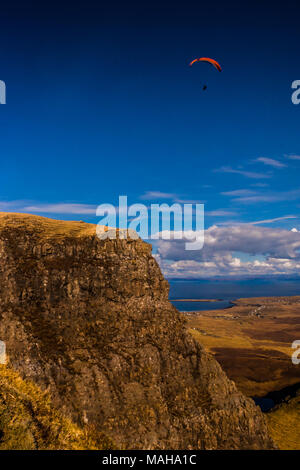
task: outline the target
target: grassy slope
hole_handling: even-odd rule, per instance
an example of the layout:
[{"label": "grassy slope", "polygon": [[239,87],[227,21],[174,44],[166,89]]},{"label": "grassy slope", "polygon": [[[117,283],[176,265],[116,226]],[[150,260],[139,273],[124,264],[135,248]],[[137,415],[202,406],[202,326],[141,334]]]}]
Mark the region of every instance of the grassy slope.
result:
[{"label": "grassy slope", "polygon": [[273,411],[267,414],[267,422],[270,433],[274,441],[281,450],[300,450],[300,396],[297,397],[292,399],[287,403],[281,405]]},{"label": "grassy slope", "polygon": [[28,381],[23,380],[18,374],[8,367],[4,365],[0,365],[0,450],[65,449],[110,449],[114,447],[111,441],[103,435],[97,433],[91,428],[82,429],[76,425],[70,420],[64,417],[56,410],[52,407],[49,395],[45,392],[43,392],[34,384]]}]

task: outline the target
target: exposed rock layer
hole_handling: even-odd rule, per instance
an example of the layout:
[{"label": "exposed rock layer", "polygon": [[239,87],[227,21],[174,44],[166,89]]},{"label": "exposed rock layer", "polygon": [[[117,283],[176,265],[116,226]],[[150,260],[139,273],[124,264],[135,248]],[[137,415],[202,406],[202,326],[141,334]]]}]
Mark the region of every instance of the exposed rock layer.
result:
[{"label": "exposed rock layer", "polygon": [[54,405],[78,423],[95,424],[122,448],[244,449],[249,448],[259,449],[272,448],[273,444],[268,434],[263,416],[252,400],[244,397],[227,377],[215,360],[187,334],[183,317],[168,301],[168,285],[151,253],[151,246],[139,240],[99,240],[95,234],[95,226],[76,222],[62,222],[35,216],[15,214],[1,214],[0,220],[0,339],[5,341],[10,362],[13,367],[51,393]]}]

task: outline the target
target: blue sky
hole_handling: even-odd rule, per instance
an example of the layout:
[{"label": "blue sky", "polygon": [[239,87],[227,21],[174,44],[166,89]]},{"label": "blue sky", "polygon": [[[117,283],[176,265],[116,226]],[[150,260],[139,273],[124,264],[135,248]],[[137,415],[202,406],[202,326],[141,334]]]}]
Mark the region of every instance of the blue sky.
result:
[{"label": "blue sky", "polygon": [[[300,35],[298,21],[300,9],[296,2],[283,2],[280,6],[265,2],[216,2],[204,4],[197,2],[124,3],[111,2],[109,7],[99,2],[73,3],[72,9],[67,3],[40,7],[36,2],[17,2],[0,8],[1,79],[5,81],[7,89],[7,105],[0,105],[1,165],[0,210],[30,212],[52,217],[97,222],[95,207],[102,203],[117,204],[119,195],[127,195],[129,204],[140,202],[200,201],[205,203],[205,228],[240,226],[250,222],[257,231],[261,228],[289,233],[292,228],[300,229],[300,148],[299,139],[300,107],[291,103],[291,83],[300,77],[299,45]],[[246,263],[254,259],[262,262],[270,256],[266,249],[254,248],[251,254],[238,243],[229,253]],[[188,67],[189,61],[198,56],[211,56],[222,64],[222,74],[203,63]],[[297,272],[297,251],[292,251],[293,267],[288,268]],[[165,258],[161,263],[170,266],[175,259]],[[193,276],[202,275],[202,264]],[[278,260],[284,253],[272,253]],[[228,275],[235,267],[224,268]],[[182,276],[191,274],[187,267]],[[202,92],[203,83],[209,88]]]}]

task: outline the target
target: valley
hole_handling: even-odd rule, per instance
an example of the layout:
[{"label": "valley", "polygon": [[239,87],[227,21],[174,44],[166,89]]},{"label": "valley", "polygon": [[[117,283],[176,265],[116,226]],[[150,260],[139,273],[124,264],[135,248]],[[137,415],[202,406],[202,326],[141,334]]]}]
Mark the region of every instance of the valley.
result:
[{"label": "valley", "polygon": [[195,339],[205,346],[214,356],[228,375],[245,395],[256,398],[256,403],[261,403],[263,397],[277,396],[273,404],[279,403],[267,415],[272,435],[279,447],[299,448],[299,440],[293,444],[295,433],[300,432],[299,420],[294,419],[299,413],[299,397],[296,392],[300,387],[300,365],[292,362],[292,355],[296,356],[297,352],[292,347],[293,342],[300,339],[300,296],[292,297],[265,297],[242,299],[236,300],[234,306],[228,309],[184,313],[189,331]]}]

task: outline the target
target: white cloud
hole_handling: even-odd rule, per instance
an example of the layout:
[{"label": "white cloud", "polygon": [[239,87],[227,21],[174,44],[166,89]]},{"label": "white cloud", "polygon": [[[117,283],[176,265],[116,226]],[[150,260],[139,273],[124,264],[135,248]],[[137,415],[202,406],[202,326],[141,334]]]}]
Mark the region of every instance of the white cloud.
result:
[{"label": "white cloud", "polygon": [[257,182],[259,183],[252,183],[251,186],[253,187],[257,187],[262,188],[267,187],[270,185],[266,183]]},{"label": "white cloud", "polygon": [[202,204],[206,202],[205,200],[193,199],[180,199],[176,198],[175,197],[174,202],[181,204]]},{"label": "white cloud", "polygon": [[96,215],[96,210],[97,206],[96,205],[65,203],[58,203],[54,204],[39,204],[28,206],[23,207],[23,211],[30,212],[46,213],[67,214],[83,214]]},{"label": "white cloud", "polygon": [[250,277],[254,276],[291,274],[298,273],[300,268],[300,262],[294,260],[269,258],[265,260],[241,261],[239,258],[228,255],[211,261],[201,262],[190,260],[183,260],[166,263],[165,260],[157,256],[157,260],[160,265],[163,272],[169,278],[179,278],[183,279],[190,278],[206,278],[218,276],[245,276]]},{"label": "white cloud", "polygon": [[[165,275],[169,277],[206,277],[220,275],[244,275],[298,273],[300,268],[300,233],[295,231],[246,225],[222,227],[213,226],[206,230],[204,248],[197,251],[185,251],[185,240],[157,240],[157,259],[161,266]],[[235,253],[245,253],[247,261],[242,261]]]},{"label": "white cloud", "polygon": [[203,250],[187,252],[184,248],[185,240],[174,240],[168,241],[160,240],[158,243],[159,247],[158,251],[164,258],[175,259],[188,259],[209,260],[221,253],[229,253],[237,251],[254,255],[258,254],[281,258],[300,258],[300,256],[297,250],[300,250],[300,233],[295,233],[288,230],[273,228],[262,227],[245,224],[237,226],[221,227],[215,225],[209,228],[205,232],[205,242]]},{"label": "white cloud", "polygon": [[254,172],[238,169],[234,169],[230,167],[223,166],[223,167],[214,170],[214,172],[228,173],[239,174],[248,178],[257,179],[271,178],[272,174]]},{"label": "white cloud", "polygon": [[275,168],[282,168],[288,166],[280,161],[265,157],[260,157],[255,160],[255,161],[260,162],[266,165],[271,166]]},{"label": "white cloud", "polygon": [[288,216],[284,216],[270,219],[266,219],[257,221],[247,222],[232,222],[234,221],[227,222],[223,222],[220,224],[225,225],[257,225],[274,223],[275,222],[289,219],[293,219],[298,218],[298,216],[290,215],[286,215]]},{"label": "white cloud", "polygon": [[282,191],[257,192],[245,190],[239,190],[220,193],[223,195],[228,196],[232,196],[234,202],[237,202],[247,204],[262,202],[273,202],[288,201],[300,199],[300,189],[294,189],[296,190]]},{"label": "white cloud", "polygon": [[300,160],[300,155],[285,155],[286,158],[292,160]]},{"label": "white cloud", "polygon": [[234,216],[238,215],[236,212],[232,211],[219,209],[220,210],[205,211],[205,215],[207,216],[220,217]]},{"label": "white cloud", "polygon": [[177,195],[173,193],[166,193],[158,191],[146,191],[142,196],[141,194],[140,199],[148,200],[155,199],[155,200],[162,199],[173,199],[177,197]]},{"label": "white cloud", "polygon": [[221,195],[236,197],[240,197],[256,195],[257,193],[257,192],[252,190],[246,189],[237,189],[239,190],[235,190],[229,191],[221,192]]},{"label": "white cloud", "polygon": [[12,211],[17,207],[24,205],[24,201],[0,201],[0,211]]},{"label": "white cloud", "polygon": [[267,219],[258,221],[250,222],[251,225],[266,224],[272,223],[283,220],[299,218],[297,216],[289,215],[285,216],[284,216],[271,219]]}]

